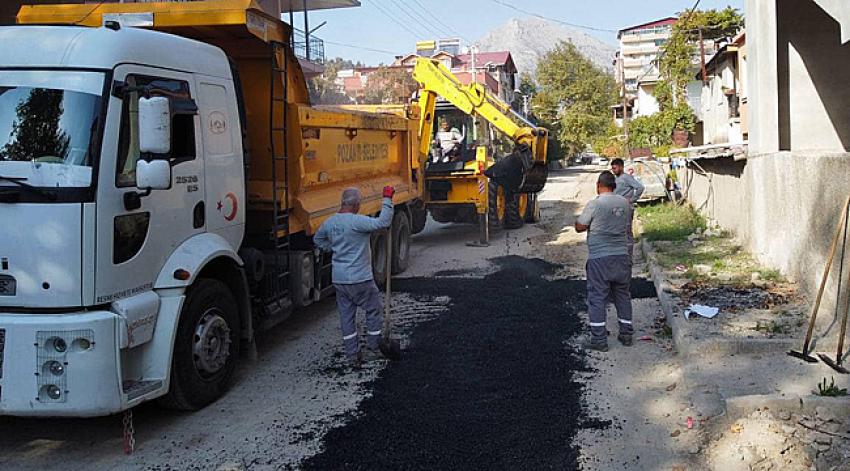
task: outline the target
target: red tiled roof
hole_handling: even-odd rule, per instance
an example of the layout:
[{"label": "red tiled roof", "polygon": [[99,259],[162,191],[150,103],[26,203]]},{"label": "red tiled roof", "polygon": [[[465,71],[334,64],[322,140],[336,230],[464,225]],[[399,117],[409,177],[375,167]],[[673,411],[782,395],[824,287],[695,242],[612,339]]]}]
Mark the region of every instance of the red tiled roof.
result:
[{"label": "red tiled roof", "polygon": [[[502,65],[509,69],[513,69],[515,72],[515,64],[509,51],[498,51],[496,52],[483,52],[475,54],[476,67],[481,66],[489,62],[498,65]],[[457,56],[458,60],[464,63],[471,63],[472,58],[470,54],[462,54]]]}]

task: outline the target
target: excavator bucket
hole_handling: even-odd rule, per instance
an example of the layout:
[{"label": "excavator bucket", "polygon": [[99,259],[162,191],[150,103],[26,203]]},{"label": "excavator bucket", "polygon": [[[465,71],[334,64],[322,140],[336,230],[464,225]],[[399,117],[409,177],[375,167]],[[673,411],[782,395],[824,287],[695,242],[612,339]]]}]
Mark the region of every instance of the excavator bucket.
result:
[{"label": "excavator bucket", "polygon": [[545,163],[535,161],[530,148],[525,143],[516,146],[512,154],[498,161],[484,172],[486,176],[512,193],[534,193],[542,190],[548,176],[548,167]]}]

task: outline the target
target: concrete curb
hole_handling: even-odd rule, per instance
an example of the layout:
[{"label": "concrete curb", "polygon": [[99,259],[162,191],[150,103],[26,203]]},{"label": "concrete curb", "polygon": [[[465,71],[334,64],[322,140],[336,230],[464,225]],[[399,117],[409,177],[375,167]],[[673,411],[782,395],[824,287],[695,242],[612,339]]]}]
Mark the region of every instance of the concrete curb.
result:
[{"label": "concrete curb", "polygon": [[672,289],[657,261],[657,256],[650,242],[642,237],[641,246],[663,310],[668,324],[672,328],[674,348],[684,357],[692,355],[726,355],[768,353],[786,351],[797,346],[799,341],[795,339],[701,339],[694,334],[681,313],[672,293]]}]

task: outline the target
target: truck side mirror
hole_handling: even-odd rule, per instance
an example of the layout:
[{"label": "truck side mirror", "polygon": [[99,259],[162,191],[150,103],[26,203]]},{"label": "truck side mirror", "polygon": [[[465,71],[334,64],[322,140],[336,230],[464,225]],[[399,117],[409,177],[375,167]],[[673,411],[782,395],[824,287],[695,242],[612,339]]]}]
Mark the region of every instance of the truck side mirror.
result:
[{"label": "truck side mirror", "polygon": [[168,98],[159,96],[148,98],[140,97],[138,111],[139,139],[140,153],[159,154],[168,154],[171,150],[171,117],[170,102]]},{"label": "truck side mirror", "polygon": [[171,188],[172,179],[171,170],[171,163],[167,160],[150,160],[152,161],[138,160],[136,171],[137,188],[144,191],[155,190],[166,190]]}]

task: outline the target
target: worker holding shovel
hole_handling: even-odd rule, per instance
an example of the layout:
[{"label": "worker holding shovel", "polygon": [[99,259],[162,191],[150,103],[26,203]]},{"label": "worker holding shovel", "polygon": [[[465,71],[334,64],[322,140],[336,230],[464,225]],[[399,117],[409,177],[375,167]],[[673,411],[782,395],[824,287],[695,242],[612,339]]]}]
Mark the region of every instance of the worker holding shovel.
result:
[{"label": "worker holding shovel", "polygon": [[590,331],[590,338],[583,343],[585,348],[604,352],[608,350],[606,324],[606,307],[609,294],[613,301],[618,315],[619,325],[618,339],[624,346],[631,346],[633,341],[632,310],[630,292],[631,270],[632,265],[627,244],[627,227],[630,222],[630,202],[625,198],[614,193],[616,182],[615,175],[606,170],[599,175],[597,183],[597,198],[587,204],[575,224],[576,232],[587,232],[588,258],[586,267],[587,277],[587,300]]},{"label": "worker holding shovel", "polygon": [[394,187],[388,186],[383,189],[383,201],[380,215],[376,218],[360,215],[361,193],[357,188],[349,188],[343,192],[339,211],[324,222],[313,238],[315,245],[324,251],[332,251],[332,279],[335,289],[341,324],[345,354],[350,365],[359,368],[364,358],[360,351],[356,317],[357,307],[364,308],[366,315],[367,345],[367,355],[372,359],[381,354],[379,349],[382,333],[382,302],[380,293],[374,281],[372,267],[370,243],[373,232],[389,228],[393,220],[394,212],[392,198],[395,192]]}]

